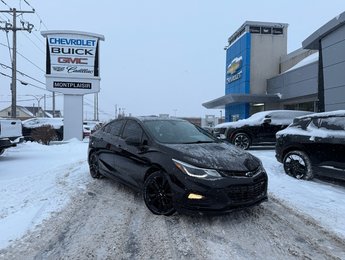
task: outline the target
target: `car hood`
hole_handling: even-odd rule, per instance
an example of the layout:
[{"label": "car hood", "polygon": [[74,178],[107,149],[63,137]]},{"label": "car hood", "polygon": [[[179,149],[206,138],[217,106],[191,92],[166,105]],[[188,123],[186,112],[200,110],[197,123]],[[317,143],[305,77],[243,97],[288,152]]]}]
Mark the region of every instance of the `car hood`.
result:
[{"label": "car hood", "polygon": [[223,142],[225,143],[211,143],[189,144],[174,144],[164,145],[168,148],[177,151],[173,154],[179,155],[177,159],[185,162],[199,167],[206,168],[228,171],[234,171],[238,172],[247,171],[252,171],[256,169],[260,166],[260,160],[254,156],[247,152],[230,144]]}]

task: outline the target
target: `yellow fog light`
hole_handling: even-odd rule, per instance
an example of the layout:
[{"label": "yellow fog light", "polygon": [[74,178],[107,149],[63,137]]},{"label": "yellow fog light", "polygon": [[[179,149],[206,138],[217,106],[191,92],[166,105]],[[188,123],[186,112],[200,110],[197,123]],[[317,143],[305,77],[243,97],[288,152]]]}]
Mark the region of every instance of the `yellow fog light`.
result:
[{"label": "yellow fog light", "polygon": [[188,199],[194,199],[198,200],[199,199],[203,199],[204,197],[204,196],[197,194],[191,193],[188,195]]}]

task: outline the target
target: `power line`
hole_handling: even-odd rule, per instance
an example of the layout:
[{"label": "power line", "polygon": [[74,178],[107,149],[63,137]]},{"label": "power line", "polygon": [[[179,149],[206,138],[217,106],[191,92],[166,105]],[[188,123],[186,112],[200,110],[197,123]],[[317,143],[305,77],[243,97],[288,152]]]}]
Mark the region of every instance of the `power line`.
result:
[{"label": "power line", "polygon": [[[23,76],[25,76],[43,85],[45,85],[45,83],[30,76],[25,73],[18,70],[15,70]],[[0,62],[0,65],[6,69],[9,68],[7,69],[11,69],[13,68],[9,66]]]},{"label": "power line", "polygon": [[37,17],[38,17],[40,21],[40,25],[43,25],[47,31],[48,29],[47,27],[40,16],[33,6],[29,4],[30,3],[26,0],[23,0],[28,6],[32,8],[32,9],[35,13]]},{"label": "power line", "polygon": [[[40,70],[45,73],[45,71],[41,68],[26,57],[19,52],[17,51],[16,53],[26,60]],[[7,46],[5,44],[1,43],[0,44],[1,45],[7,48]],[[11,47],[10,49],[12,49]]]},{"label": "power line", "polygon": [[11,49],[9,41],[8,32],[6,32],[7,44],[7,45],[9,52],[10,60],[12,64],[12,58]]},{"label": "power line", "polygon": [[45,54],[45,53],[42,49],[42,48],[37,45],[32,39],[23,32],[22,33],[28,40],[32,42],[32,43],[41,53]]},{"label": "power line", "polygon": [[1,1],[2,3],[11,9],[11,8],[7,3],[2,0]]},{"label": "power line", "polygon": [[[47,91],[49,90],[44,89],[46,88],[40,87],[39,86],[26,82],[21,81],[23,80],[17,79],[15,80],[21,83],[21,84],[26,85],[32,86],[39,89]],[[9,75],[4,73],[0,72],[0,74],[4,76],[12,79],[12,76]]]}]

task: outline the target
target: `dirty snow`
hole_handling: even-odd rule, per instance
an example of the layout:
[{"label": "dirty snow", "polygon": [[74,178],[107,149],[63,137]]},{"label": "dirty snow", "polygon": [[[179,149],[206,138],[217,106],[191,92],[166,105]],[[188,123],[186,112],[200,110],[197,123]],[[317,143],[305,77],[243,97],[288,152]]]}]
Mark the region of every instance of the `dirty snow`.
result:
[{"label": "dirty snow", "polygon": [[[0,158],[0,249],[9,246],[13,240],[21,238],[27,231],[31,231],[44,220],[49,218],[55,212],[62,211],[72,197],[85,188],[92,180],[88,172],[87,159],[87,143],[74,140],[68,143],[57,145],[44,146],[36,143],[27,142],[7,150]],[[312,218],[322,226],[340,236],[345,238],[345,203],[345,187],[318,180],[310,181],[296,180],[284,174],[282,165],[275,160],[274,150],[254,150],[250,152],[259,157],[263,162],[269,176],[269,196],[277,198],[304,215]]]}]

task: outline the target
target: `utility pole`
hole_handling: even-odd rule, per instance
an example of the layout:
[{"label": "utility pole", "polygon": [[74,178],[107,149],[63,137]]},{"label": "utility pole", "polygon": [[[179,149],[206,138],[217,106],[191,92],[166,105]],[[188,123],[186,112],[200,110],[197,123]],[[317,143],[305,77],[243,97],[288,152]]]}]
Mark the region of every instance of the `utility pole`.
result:
[{"label": "utility pole", "polygon": [[17,82],[16,73],[16,41],[17,41],[16,36],[16,32],[19,30],[25,30],[31,32],[34,26],[33,24],[27,23],[22,22],[22,26],[21,27],[17,27],[16,18],[17,18],[17,14],[30,13],[34,13],[34,11],[17,11],[16,8],[12,8],[9,10],[0,10],[0,13],[9,13],[13,16],[13,20],[12,24],[8,22],[5,23],[5,27],[0,27],[1,30],[5,30],[6,32],[11,31],[13,32],[13,38],[12,59],[12,80],[11,87],[12,97],[11,114],[12,118],[16,118],[16,80]]},{"label": "utility pole", "polygon": [[98,104],[98,93],[95,93],[94,96],[94,121],[98,121],[99,119]]}]

